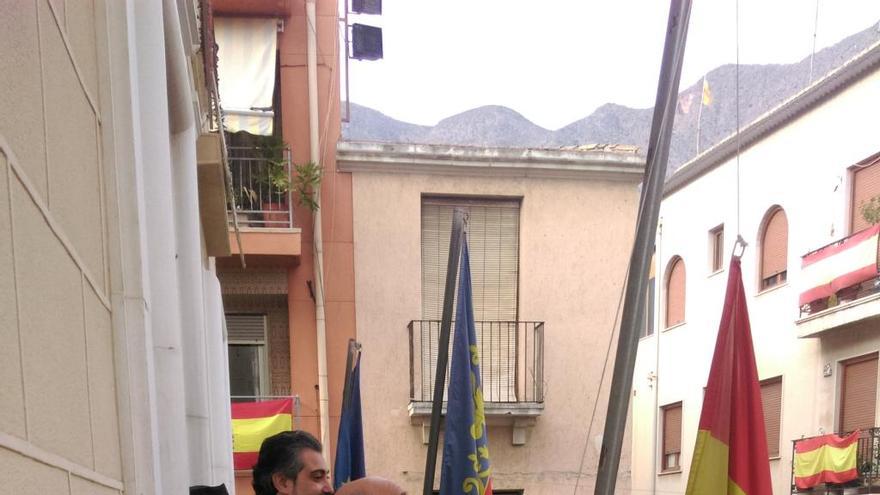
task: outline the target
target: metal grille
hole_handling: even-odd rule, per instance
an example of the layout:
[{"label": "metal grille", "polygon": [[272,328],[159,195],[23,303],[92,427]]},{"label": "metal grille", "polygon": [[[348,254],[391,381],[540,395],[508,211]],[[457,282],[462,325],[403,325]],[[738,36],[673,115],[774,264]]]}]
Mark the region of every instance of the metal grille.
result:
[{"label": "metal grille", "polygon": [[232,178],[233,199],[237,206],[239,225],[246,227],[279,228],[292,228],[293,218],[290,188],[292,181],[290,155],[290,149],[274,149],[255,147],[228,147],[229,161]]},{"label": "metal grille", "polygon": [[[543,356],[544,322],[494,321],[477,321],[476,326],[484,400],[489,403],[543,402]],[[410,345],[410,400],[415,401],[432,401],[440,330],[440,320],[414,320],[408,325]],[[449,370],[447,366],[447,384]]]}]

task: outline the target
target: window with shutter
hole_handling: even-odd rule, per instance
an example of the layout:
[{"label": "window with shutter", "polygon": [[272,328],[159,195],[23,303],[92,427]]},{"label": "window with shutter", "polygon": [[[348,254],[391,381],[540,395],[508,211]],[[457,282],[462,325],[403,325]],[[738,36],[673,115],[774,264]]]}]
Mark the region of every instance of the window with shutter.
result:
[{"label": "window with shutter", "polygon": [[782,208],[774,207],[768,213],[765,218],[761,247],[761,290],[767,289],[783,283],[787,280],[787,237],[788,229],[787,218]]},{"label": "window with shutter", "polygon": [[724,253],[724,229],[723,225],[720,225],[709,232],[709,239],[710,247],[709,251],[710,255],[710,271],[713,273],[722,270],[724,261],[723,257]]},{"label": "window with shutter", "polygon": [[[422,319],[438,321],[441,317],[453,212],[456,207],[465,208],[468,214],[467,228],[475,320],[484,324],[477,324],[485,400],[510,400],[514,395],[515,358],[517,341],[517,325],[497,322],[515,322],[518,318],[519,221],[520,203],[518,199],[472,198],[468,197],[423,197],[422,202],[421,250],[422,254]],[[436,342],[431,341],[429,370],[436,367]]]},{"label": "window with shutter", "polygon": [[243,399],[267,394],[269,389],[268,366],[266,343],[267,337],[266,315],[260,314],[227,314],[226,319],[228,342],[228,353],[231,397]]},{"label": "window with shutter", "polygon": [[686,280],[686,274],[684,262],[680,257],[675,257],[670,263],[667,273],[666,316],[666,328],[671,327],[684,322],[685,318]]},{"label": "window with shutter", "polygon": [[877,389],[878,355],[876,353],[854,359],[843,363],[843,368],[840,398],[839,432],[848,432],[857,429],[874,428],[875,424],[875,414]]},{"label": "window with shutter", "polygon": [[661,471],[674,471],[680,469],[681,437],[682,413],[682,402],[662,407],[662,416],[663,426]]},{"label": "window with shutter", "polygon": [[770,457],[779,457],[780,451],[781,405],[782,383],[782,377],[776,377],[761,381],[760,385],[763,410],[768,453]]},{"label": "window with shutter", "polygon": [[850,233],[855,233],[869,227],[870,223],[862,216],[862,207],[880,194],[880,152],[854,165],[851,170],[852,187],[851,192],[851,214]]}]

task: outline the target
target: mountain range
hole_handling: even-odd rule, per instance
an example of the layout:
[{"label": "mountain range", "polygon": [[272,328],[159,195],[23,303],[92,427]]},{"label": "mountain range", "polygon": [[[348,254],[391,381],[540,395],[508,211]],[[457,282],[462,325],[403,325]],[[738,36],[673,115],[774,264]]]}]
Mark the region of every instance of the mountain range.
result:
[{"label": "mountain range", "polygon": [[[591,114],[556,130],[549,130],[535,124],[517,112],[504,106],[490,105],[471,109],[444,119],[431,127],[399,121],[370,108],[352,102],[349,122],[343,124],[343,138],[347,140],[406,143],[445,144],[498,147],[554,148],[591,144],[621,144],[638,146],[643,154],[646,150],[653,108],[632,108],[612,103],[603,104]],[[874,23],[871,27],[854,34],[831,46],[816,52],[811,63],[809,55],[795,64],[739,65],[740,93],[740,126],[744,126],[880,40],[880,24]],[[711,92],[711,102],[700,110],[702,94],[702,79],[680,91],[669,158],[670,172],[697,155],[697,121],[700,121],[700,152],[736,131],[736,65],[726,64],[709,71],[705,77]]]}]

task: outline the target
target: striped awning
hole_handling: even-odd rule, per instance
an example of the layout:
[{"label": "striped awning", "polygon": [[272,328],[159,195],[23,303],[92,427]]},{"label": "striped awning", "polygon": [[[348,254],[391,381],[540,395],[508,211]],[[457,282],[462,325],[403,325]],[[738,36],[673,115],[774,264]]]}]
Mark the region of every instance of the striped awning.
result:
[{"label": "striped awning", "polygon": [[273,94],[275,83],[277,24],[276,19],[256,18],[227,18],[219,17],[214,19],[215,38],[218,48],[218,74],[220,99],[224,114],[224,128],[230,132],[244,131],[257,135],[271,135],[273,131]]}]

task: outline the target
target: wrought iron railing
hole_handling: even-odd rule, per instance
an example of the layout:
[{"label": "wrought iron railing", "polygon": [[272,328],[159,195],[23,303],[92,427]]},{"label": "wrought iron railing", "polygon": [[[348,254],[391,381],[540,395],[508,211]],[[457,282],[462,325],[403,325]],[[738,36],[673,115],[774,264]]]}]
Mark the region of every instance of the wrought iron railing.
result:
[{"label": "wrought iron railing", "polygon": [[[806,438],[794,440],[792,444],[791,487],[791,494],[832,495],[850,495],[876,493],[880,486],[880,428],[869,428],[861,431],[858,441],[856,455],[857,459],[856,466],[858,473],[858,478],[846,483],[825,483],[809,489],[798,489],[795,484],[795,444],[800,441],[810,439]],[[844,436],[849,433],[839,435]]]},{"label": "wrought iron railing", "polygon": [[[488,403],[542,403],[544,399],[544,363],[543,358],[544,336],[544,322],[526,321],[476,321],[476,328],[484,401]],[[408,324],[410,351],[410,400],[415,402],[432,401],[433,394],[440,328],[440,320],[413,320]],[[450,343],[450,364],[452,346]],[[447,385],[449,370],[447,366]]]},{"label": "wrought iron railing", "polygon": [[293,210],[291,200],[290,188],[292,181],[290,157],[289,149],[277,149],[254,147],[229,147],[228,151],[234,200],[237,207],[239,225],[245,227],[272,228],[291,228],[293,224]]}]

